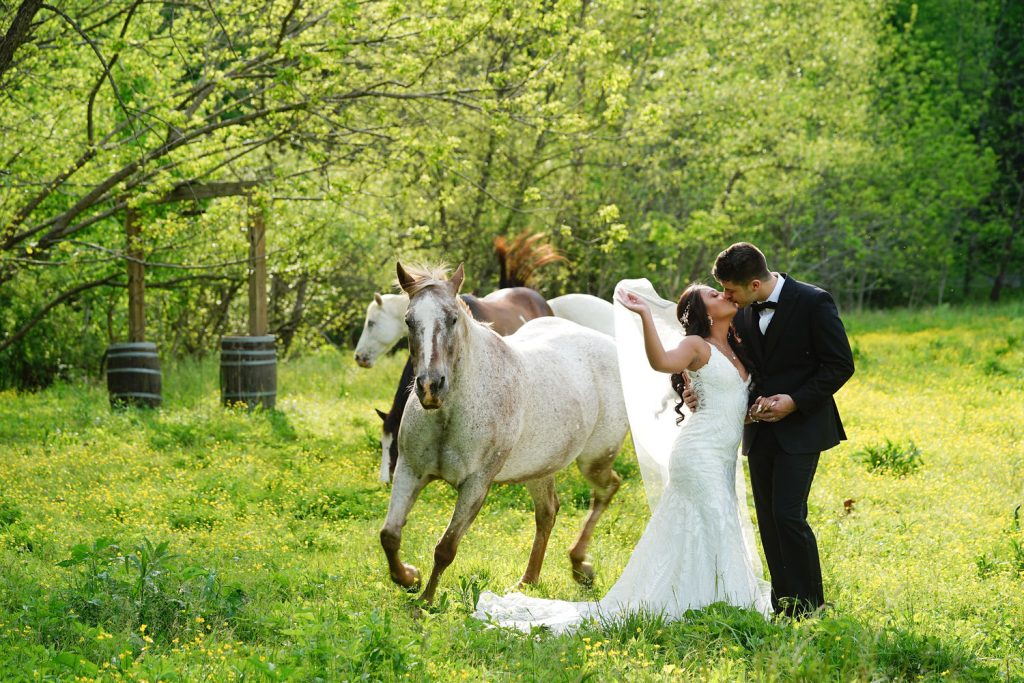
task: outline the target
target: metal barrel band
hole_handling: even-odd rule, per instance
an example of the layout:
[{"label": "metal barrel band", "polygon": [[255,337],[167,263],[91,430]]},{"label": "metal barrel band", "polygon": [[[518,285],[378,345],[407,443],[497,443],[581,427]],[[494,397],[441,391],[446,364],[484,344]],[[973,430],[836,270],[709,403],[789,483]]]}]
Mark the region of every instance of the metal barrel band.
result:
[{"label": "metal barrel band", "polygon": [[162,371],[148,368],[107,368],[107,374],[126,374],[130,373],[135,374],[148,374],[160,376]]}]

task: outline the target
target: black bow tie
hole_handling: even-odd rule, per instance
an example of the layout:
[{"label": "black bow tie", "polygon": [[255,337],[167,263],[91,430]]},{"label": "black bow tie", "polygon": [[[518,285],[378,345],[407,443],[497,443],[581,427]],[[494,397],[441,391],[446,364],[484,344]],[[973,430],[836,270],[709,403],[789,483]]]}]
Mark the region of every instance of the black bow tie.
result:
[{"label": "black bow tie", "polygon": [[764,301],[762,302],[755,302],[751,304],[751,307],[754,312],[758,314],[762,311],[766,309],[776,309],[778,303],[774,301]]}]

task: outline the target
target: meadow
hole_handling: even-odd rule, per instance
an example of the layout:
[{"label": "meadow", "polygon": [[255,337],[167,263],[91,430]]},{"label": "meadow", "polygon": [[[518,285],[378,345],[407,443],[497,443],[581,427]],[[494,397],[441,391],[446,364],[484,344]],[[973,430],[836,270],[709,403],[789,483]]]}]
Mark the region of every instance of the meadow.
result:
[{"label": "meadow", "polygon": [[[818,619],[767,622],[751,612],[716,605],[671,624],[652,614],[558,638],[539,630],[529,635],[489,628],[469,616],[478,591],[511,589],[525,566],[534,521],[528,495],[521,486],[495,488],[463,542],[433,608],[416,614],[414,598],[389,582],[378,536],[389,494],[379,481],[378,419],[372,409],[387,407],[404,359],[392,355],[370,370],[357,369],[348,350],[327,348],[280,365],[277,412],[226,410],[219,405],[217,359],[165,364],[163,409],[112,411],[99,378],[81,378],[35,393],[0,392],[0,680],[216,680],[539,680],[543,681],[806,680],[1024,680],[1024,304],[846,315],[858,372],[837,397],[851,439],[824,455],[810,497],[810,516],[819,540],[830,608]],[[599,597],[618,576],[649,515],[635,458],[628,442],[616,466],[625,484],[598,528],[591,549],[598,580],[590,592],[571,582],[567,552],[585,513],[588,491],[578,472],[566,470],[558,479],[562,506],[536,595],[580,600]],[[426,489],[404,530],[403,558],[428,572],[434,545],[447,522],[455,496],[442,482]]]}]

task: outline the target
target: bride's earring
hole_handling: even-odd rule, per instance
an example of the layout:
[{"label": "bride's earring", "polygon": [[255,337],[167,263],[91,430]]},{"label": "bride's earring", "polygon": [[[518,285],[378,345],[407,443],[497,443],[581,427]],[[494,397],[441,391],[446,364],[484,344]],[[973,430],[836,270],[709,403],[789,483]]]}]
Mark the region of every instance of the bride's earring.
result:
[{"label": "bride's earring", "polygon": [[713,326],[714,322],[712,317],[711,317],[709,313],[708,318],[709,327]]}]

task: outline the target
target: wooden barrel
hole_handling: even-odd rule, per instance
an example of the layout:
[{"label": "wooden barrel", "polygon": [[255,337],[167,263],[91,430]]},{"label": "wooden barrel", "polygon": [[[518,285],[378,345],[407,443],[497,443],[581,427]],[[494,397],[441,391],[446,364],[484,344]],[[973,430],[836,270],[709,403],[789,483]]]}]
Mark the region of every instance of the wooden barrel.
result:
[{"label": "wooden barrel", "polygon": [[147,407],[159,407],[162,402],[162,377],[156,344],[148,342],[131,342],[110,345],[106,352],[106,369],[109,398],[112,406],[121,407],[129,405]]},{"label": "wooden barrel", "polygon": [[222,404],[227,405],[243,403],[250,408],[260,405],[266,409],[273,409],[276,401],[276,339],[274,335],[246,336],[222,337],[221,342],[220,380]]}]

